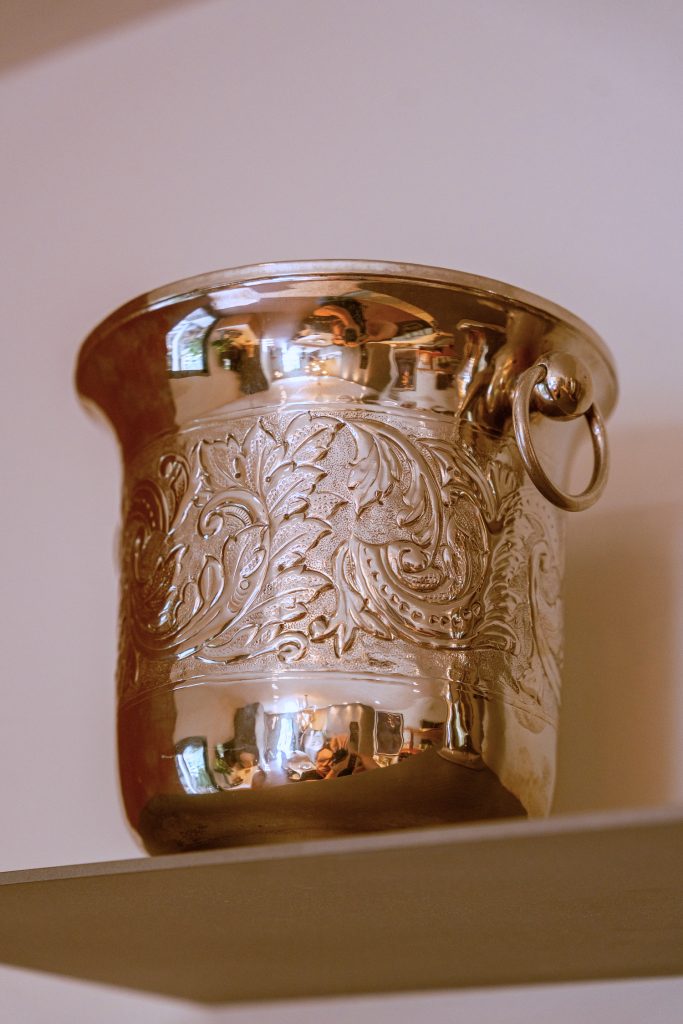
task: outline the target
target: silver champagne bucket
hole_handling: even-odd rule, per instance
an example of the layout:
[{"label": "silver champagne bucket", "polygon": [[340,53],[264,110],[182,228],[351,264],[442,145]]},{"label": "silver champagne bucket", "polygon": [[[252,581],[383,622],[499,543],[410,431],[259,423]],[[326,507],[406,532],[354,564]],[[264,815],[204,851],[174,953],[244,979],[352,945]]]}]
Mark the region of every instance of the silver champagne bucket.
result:
[{"label": "silver champagne bucket", "polygon": [[[595,333],[573,315],[540,298],[494,281],[429,267],[358,261],[319,261],[252,266],[185,280],[130,302],[97,327],[82,346],[76,374],[79,392],[102,409],[117,431],[124,462],[119,670],[119,744],[122,785],[128,817],[151,852],[289,839],[523,814],[547,814],[552,796],[561,687],[563,512],[591,505],[604,485],[607,461],[603,416],[613,408],[617,388],[611,356]],[[595,459],[591,483],[580,496],[565,493],[570,455],[582,434],[591,437]]]}]

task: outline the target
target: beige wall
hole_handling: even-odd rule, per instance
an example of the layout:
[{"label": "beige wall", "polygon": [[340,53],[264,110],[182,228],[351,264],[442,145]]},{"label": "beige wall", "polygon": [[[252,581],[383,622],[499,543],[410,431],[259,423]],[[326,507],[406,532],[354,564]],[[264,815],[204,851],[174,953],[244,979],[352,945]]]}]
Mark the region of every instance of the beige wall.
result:
[{"label": "beige wall", "polygon": [[[0,80],[4,241],[2,292],[3,741],[0,747],[1,869],[136,856],[118,805],[113,735],[116,582],[113,565],[119,473],[114,440],[78,408],[71,383],[75,352],[86,331],[115,305],[146,289],[202,271],[254,261],[322,256],[396,259],[454,267],[511,281],[569,307],[599,329],[615,353],[622,385],[621,403],[612,423],[613,483],[600,507],[570,521],[567,584],[567,655],[557,811],[681,802],[683,795],[682,654],[683,505],[681,304],[682,6],[673,2],[498,0],[189,2],[10,69]],[[466,995],[355,1003],[318,1012],[327,1020],[406,1020],[430,1011],[486,1020],[538,1020],[570,1021],[593,1008],[601,1020],[636,1021],[640,998],[669,1022],[680,982]],[[9,1019],[65,1021],[79,1012],[96,1020],[190,1021],[206,1019],[199,1010],[2,970],[0,980]],[[269,1020],[268,1015],[221,1011],[206,1020]],[[314,1009],[291,1008],[277,1012],[278,1020],[313,1020]]]}]

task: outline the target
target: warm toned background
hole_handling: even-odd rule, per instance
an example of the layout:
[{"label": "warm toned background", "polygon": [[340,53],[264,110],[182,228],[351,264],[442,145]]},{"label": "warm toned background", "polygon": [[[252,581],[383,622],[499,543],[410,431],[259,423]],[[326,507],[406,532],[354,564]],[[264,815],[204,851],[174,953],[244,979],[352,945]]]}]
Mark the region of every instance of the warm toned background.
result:
[{"label": "warm toned background", "polygon": [[[683,801],[683,630],[682,300],[683,6],[676,0],[374,0],[247,0],[103,3],[6,1],[0,4],[0,53],[8,65],[0,80],[3,221],[2,324],[2,742],[0,746],[0,870],[137,856],[119,809],[113,744],[116,589],[113,555],[120,473],[113,439],[78,408],[71,379],[78,343],[113,306],[150,287],[221,266],[287,258],[350,257],[404,260],[453,267],[510,281],[571,308],[601,332],[616,355],[623,390],[612,424],[613,483],[599,507],[570,521],[567,581],[567,649],[557,812]],[[621,1024],[679,1021],[683,982],[669,981],[366,1000],[254,1010],[212,1011],[1,969],[0,1018],[27,1021],[230,1022],[407,1021],[428,1016],[489,1022],[573,1021],[586,1016]]]}]

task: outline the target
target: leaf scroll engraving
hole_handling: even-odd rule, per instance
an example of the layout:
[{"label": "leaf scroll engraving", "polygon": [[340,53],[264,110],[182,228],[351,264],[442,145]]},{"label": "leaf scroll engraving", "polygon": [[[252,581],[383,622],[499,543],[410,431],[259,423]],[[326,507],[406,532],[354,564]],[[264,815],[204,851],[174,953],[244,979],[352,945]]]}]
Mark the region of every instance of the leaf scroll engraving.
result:
[{"label": "leaf scroll engraving", "polygon": [[[372,643],[443,652],[498,651],[539,658],[552,676],[555,655],[556,589],[552,572],[552,547],[542,523],[525,509],[518,468],[499,450],[484,457],[456,439],[409,432],[389,416],[301,412],[255,420],[243,430],[216,437],[191,435],[183,451],[162,454],[138,476],[127,499],[123,538],[122,626],[129,634],[135,658],[150,662],[191,658],[207,666],[225,666],[270,656],[286,663],[308,658],[332,668],[352,653],[377,658]],[[535,600],[539,606],[533,617],[528,603]]]}]

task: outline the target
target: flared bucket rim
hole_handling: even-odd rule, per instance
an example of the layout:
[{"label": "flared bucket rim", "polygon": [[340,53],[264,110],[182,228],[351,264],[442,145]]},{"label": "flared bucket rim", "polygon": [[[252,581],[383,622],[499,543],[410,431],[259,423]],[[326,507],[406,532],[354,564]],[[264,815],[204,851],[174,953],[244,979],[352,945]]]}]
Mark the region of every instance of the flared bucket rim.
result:
[{"label": "flared bucket rim", "polygon": [[88,334],[80,347],[78,362],[79,367],[98,344],[129,321],[147,312],[197,297],[213,291],[241,286],[264,284],[276,281],[334,278],[389,278],[445,287],[493,299],[505,299],[522,308],[551,317],[576,331],[593,349],[602,362],[609,381],[607,389],[611,396],[610,408],[615,405],[618,389],[614,359],[608,347],[598,333],[583,320],[564,307],[539,295],[503,281],[458,270],[406,262],[359,259],[314,259],[266,262],[221,269],[177,280],[150,291],[142,293],[115,309]]}]

